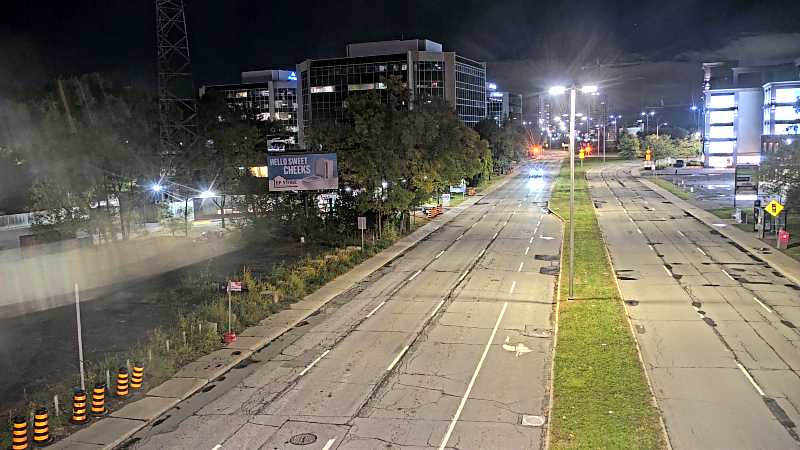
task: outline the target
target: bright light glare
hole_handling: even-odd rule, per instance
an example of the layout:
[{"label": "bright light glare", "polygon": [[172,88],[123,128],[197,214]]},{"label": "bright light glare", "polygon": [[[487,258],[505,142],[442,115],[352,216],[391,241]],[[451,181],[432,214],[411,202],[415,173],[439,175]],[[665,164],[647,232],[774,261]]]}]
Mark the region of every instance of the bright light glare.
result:
[{"label": "bright light glare", "polygon": [[549,91],[548,91],[550,95],[560,95],[566,92],[566,87],[562,86],[554,86],[549,88]]},{"label": "bright light glare", "polygon": [[155,192],[160,192],[163,190],[163,186],[159,184],[156,183],[151,186],[151,190]]},{"label": "bright light glare", "polygon": [[595,85],[589,85],[581,87],[581,92],[586,93],[594,93],[598,91],[598,87]]},{"label": "bright light glare", "polygon": [[382,181],[382,183],[381,184],[384,189],[388,187],[388,183],[386,181]]},{"label": "bright light glare", "polygon": [[199,198],[204,199],[215,197],[216,195],[213,191],[209,190],[204,190],[199,196]]}]

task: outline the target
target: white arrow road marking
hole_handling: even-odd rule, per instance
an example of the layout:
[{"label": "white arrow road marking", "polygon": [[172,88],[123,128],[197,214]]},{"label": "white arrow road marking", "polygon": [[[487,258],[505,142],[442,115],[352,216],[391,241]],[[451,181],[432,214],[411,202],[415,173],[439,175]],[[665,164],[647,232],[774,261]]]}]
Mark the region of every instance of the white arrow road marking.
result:
[{"label": "white arrow road marking", "polygon": [[529,348],[523,343],[512,344],[514,345],[509,344],[509,338],[507,335],[505,342],[502,346],[503,349],[510,352],[514,352],[516,357],[519,357],[520,355],[528,353],[534,351]]},{"label": "white arrow road marking", "polygon": [[307,367],[303,369],[299,375],[302,376],[304,375],[317,363],[325,356],[331,351],[327,350],[324,352],[318,357],[310,363]]},{"label": "white arrow road marking", "polygon": [[495,324],[492,332],[487,342],[481,357],[470,381],[453,418],[443,438],[439,447],[439,450],[444,450],[447,444],[469,396],[486,357],[496,334],[498,328],[508,306],[508,302],[504,302]]}]

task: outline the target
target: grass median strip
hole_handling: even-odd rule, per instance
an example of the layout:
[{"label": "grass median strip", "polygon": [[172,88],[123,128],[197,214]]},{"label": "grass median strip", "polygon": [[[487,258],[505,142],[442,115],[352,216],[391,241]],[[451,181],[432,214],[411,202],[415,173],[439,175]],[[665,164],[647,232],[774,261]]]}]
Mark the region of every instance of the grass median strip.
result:
[{"label": "grass median strip", "polygon": [[[556,449],[588,448],[603,449],[619,448],[634,449],[664,448],[658,410],[652,402],[650,392],[625,315],[622,301],[615,286],[613,271],[606,258],[604,245],[589,194],[584,174],[593,164],[585,164],[583,168],[576,168],[575,211],[575,293],[577,300],[568,302],[568,234],[565,235],[562,257],[562,269],[561,298],[553,384],[553,408],[551,412],[551,448]],[[553,210],[566,219],[569,213],[569,166],[565,164],[562,168],[554,189],[551,204]]]},{"label": "grass median strip", "polygon": [[693,195],[677,186],[668,180],[657,176],[647,178],[647,179],[657,185],[663,188],[680,198],[684,200],[689,200],[693,198]]}]

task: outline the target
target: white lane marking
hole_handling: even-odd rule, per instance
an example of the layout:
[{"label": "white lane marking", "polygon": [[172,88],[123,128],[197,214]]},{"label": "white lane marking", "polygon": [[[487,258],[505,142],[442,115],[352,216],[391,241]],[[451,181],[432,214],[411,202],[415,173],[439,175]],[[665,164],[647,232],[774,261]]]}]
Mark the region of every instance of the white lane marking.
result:
[{"label": "white lane marking", "polygon": [[413,280],[421,273],[421,269],[417,271],[408,279],[408,281],[412,281]]},{"label": "white lane marking", "polygon": [[643,234],[640,228],[637,227],[636,230],[640,235]]},{"label": "white lane marking", "polygon": [[526,247],[525,254],[526,255],[528,255],[530,248],[531,247]]},{"label": "white lane marking", "polygon": [[509,294],[513,294],[515,288],[517,283],[516,281],[513,281],[509,291]]},{"label": "white lane marking", "polygon": [[304,375],[317,363],[325,356],[331,351],[327,350],[324,352],[318,357],[314,360],[305,368],[300,372],[299,376],[303,376]]},{"label": "white lane marking", "polygon": [[387,301],[382,301],[381,303],[374,308],[371,312],[366,315],[366,318],[368,318],[375,314],[386,302]]},{"label": "white lane marking", "polygon": [[764,392],[761,388],[755,381],[749,373],[741,364],[737,362],[737,365],[742,372],[748,380],[762,397],[766,395]]},{"label": "white lane marking", "polygon": [[733,281],[736,281],[725,269],[721,269],[724,274],[730,279]]},{"label": "white lane marking", "polygon": [[662,266],[669,276],[671,277],[672,275],[671,271],[665,266],[662,265]]},{"label": "white lane marking", "polygon": [[499,233],[499,231],[495,233],[493,237],[493,239],[497,238],[497,237]]},{"label": "white lane marking", "polygon": [[532,236],[529,241],[529,244],[532,244],[534,237],[535,236]]},{"label": "white lane marking", "polygon": [[482,355],[464,394],[455,414],[452,419],[447,431],[443,438],[439,447],[439,450],[444,450],[448,442],[456,424],[469,396],[493,341],[499,326],[507,308],[509,302],[504,302],[503,306],[497,319],[492,332],[487,342]]},{"label": "white lane marking", "polygon": [[409,345],[406,345],[394,359],[391,363],[386,370],[390,372],[393,368],[399,361],[405,353],[409,348]]},{"label": "white lane marking", "polygon": [[335,438],[330,438],[322,449],[323,450],[329,450],[333,447],[332,446],[336,440]]},{"label": "white lane marking", "polygon": [[682,237],[686,238],[686,236],[681,230],[677,230],[677,233],[681,235]]},{"label": "white lane marking", "polygon": [[486,250],[487,249],[484,249],[479,253],[478,258],[479,258],[483,256]]},{"label": "white lane marking", "polygon": [[463,233],[457,237],[456,240],[457,241],[461,239],[464,235]]},{"label": "white lane marking", "polygon": [[430,316],[432,317],[436,314],[443,304],[445,300],[443,299],[438,303],[436,307],[432,312]]},{"label": "white lane marking", "polygon": [[765,304],[759,299],[757,297],[753,296],[753,299],[767,311],[771,313],[773,313],[772,309]]},{"label": "white lane marking", "polygon": [[524,260],[523,262],[520,262],[520,264],[518,268],[518,272],[521,272],[524,264]]},{"label": "white lane marking", "polygon": [[469,271],[465,271],[459,278],[458,281],[460,282],[467,276],[468,272]]},{"label": "white lane marking", "polygon": [[545,240],[553,240],[554,238],[555,237],[543,236],[545,235],[540,235],[539,238]]},{"label": "white lane marking", "polygon": [[442,256],[445,251],[443,250],[439,252],[434,258],[435,259],[437,259]]},{"label": "white lane marking", "polygon": [[652,244],[648,244],[648,246],[652,251],[656,251],[655,250]]},{"label": "white lane marking", "polygon": [[705,256],[709,256],[699,247],[696,247],[696,248],[699,252]]},{"label": "white lane marking", "polygon": [[211,450],[218,450],[223,446],[220,444],[218,444],[214,446]]}]

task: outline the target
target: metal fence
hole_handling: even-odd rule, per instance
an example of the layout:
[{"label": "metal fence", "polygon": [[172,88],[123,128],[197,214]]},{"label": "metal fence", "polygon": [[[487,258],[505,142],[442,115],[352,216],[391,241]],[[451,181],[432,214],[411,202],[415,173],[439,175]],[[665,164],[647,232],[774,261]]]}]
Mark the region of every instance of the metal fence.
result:
[{"label": "metal fence", "polygon": [[20,214],[4,215],[0,215],[0,229],[9,228],[15,228],[28,227],[31,225],[32,213],[22,213]]}]

